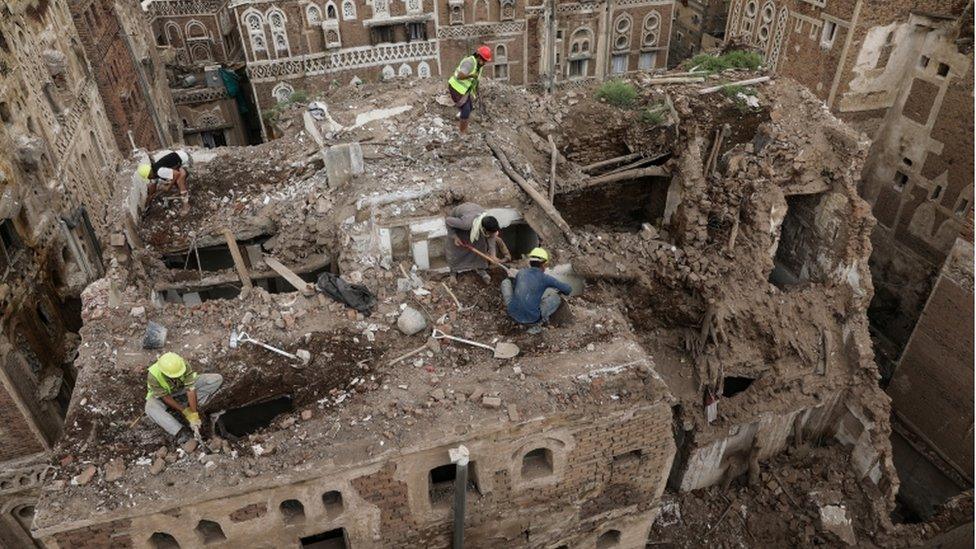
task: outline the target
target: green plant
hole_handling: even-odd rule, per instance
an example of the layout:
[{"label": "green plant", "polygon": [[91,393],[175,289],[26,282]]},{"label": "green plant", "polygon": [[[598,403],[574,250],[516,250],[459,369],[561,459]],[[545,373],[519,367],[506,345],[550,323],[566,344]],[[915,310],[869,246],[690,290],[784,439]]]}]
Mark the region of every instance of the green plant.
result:
[{"label": "green plant", "polygon": [[297,90],[292,93],[287,102],[289,104],[306,102],[308,98],[307,92],[303,90]]},{"label": "green plant", "polygon": [[700,70],[710,72],[719,72],[728,69],[745,69],[756,70],[762,65],[762,58],[760,54],[751,51],[737,50],[718,56],[703,54],[698,54],[685,64],[690,68],[696,67]]},{"label": "green plant", "polygon": [[636,90],[633,85],[628,82],[617,79],[604,82],[597,91],[595,95],[597,99],[602,99],[609,103],[618,107],[629,107],[633,105],[638,95]]},{"label": "green plant", "polygon": [[649,106],[642,110],[641,115],[641,122],[648,125],[655,126],[662,124],[666,119],[665,110],[667,110],[667,106],[662,102],[658,102]]}]

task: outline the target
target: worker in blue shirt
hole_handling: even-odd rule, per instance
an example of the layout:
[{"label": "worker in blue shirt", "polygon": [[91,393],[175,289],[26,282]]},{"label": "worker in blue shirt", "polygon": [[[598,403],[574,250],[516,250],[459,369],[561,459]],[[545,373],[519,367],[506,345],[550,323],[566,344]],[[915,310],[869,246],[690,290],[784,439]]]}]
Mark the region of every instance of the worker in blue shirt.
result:
[{"label": "worker in blue shirt", "polygon": [[551,315],[559,308],[561,301],[559,294],[569,295],[573,288],[544,272],[550,256],[544,248],[535,248],[528,255],[530,267],[516,271],[509,270],[510,278],[506,278],[501,285],[501,291],[509,316],[520,324],[533,326],[529,329],[529,333],[537,333],[541,331],[540,323],[546,323]]}]

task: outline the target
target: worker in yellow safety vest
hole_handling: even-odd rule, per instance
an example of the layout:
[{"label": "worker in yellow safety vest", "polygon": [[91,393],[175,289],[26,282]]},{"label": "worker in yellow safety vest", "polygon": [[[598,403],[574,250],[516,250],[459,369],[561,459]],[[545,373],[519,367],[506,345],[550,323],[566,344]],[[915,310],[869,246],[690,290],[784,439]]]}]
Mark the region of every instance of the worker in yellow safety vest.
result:
[{"label": "worker in yellow safety vest", "polygon": [[168,351],[147,369],[147,392],[145,408],[146,415],[183,445],[193,434],[168,412],[167,407],[180,412],[191,427],[199,428],[201,421],[199,406],[206,404],[221,385],[223,380],[221,374],[197,374],[180,355]]},{"label": "worker in yellow safety vest", "polygon": [[477,92],[480,75],[483,66],[492,60],[492,51],[488,46],[482,45],[472,54],[463,58],[449,80],[449,91],[451,98],[455,105],[460,111],[459,116],[459,130],[462,134],[466,133],[468,126],[468,120],[473,107],[473,100],[477,98]]}]

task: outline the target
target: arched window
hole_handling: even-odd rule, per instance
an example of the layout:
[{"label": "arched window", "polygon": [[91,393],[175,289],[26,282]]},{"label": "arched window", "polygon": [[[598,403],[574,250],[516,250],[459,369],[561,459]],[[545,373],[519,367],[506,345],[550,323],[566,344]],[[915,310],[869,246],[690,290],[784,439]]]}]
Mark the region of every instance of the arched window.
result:
[{"label": "arched window", "polygon": [[171,47],[177,48],[182,46],[181,32],[179,26],[171,21],[166,24],[165,28],[166,40]]},{"label": "arched window", "polygon": [[488,0],[475,0],[474,11],[474,22],[483,22],[490,21],[490,6]]},{"label": "arched window", "polygon": [[356,8],[355,3],[351,0],[343,0],[342,5],[343,20],[355,20],[357,16]]},{"label": "arched window", "polygon": [[294,88],[290,84],[284,83],[280,83],[273,88],[272,93],[273,98],[279,103],[283,103],[288,101],[294,93]]},{"label": "arched window", "polygon": [[374,18],[387,18],[390,16],[389,7],[389,0],[373,0],[372,5]]},{"label": "arched window", "polygon": [[395,71],[392,66],[386,64],[382,70],[382,79],[386,80],[394,78],[395,74]]},{"label": "arched window", "polygon": [[277,8],[273,8],[267,12],[267,18],[271,32],[275,51],[280,55],[289,56],[290,54],[286,26],[286,18],[284,12]]},{"label": "arched window", "polygon": [[326,3],[326,18],[330,20],[338,20],[338,12],[334,3],[330,0],[330,1]]},{"label": "arched window", "polygon": [[431,72],[429,64],[425,61],[421,61],[418,65],[417,69],[417,73],[419,77],[424,78],[428,78],[431,76]]},{"label": "arched window", "polygon": [[515,16],[515,0],[500,0],[500,20],[502,21],[513,20]]},{"label": "arched window", "polygon": [[644,18],[643,25],[642,46],[649,47],[657,45],[660,31],[660,16],[658,12],[652,11]]},{"label": "arched window", "polygon": [[252,47],[255,52],[267,50],[267,46],[264,31],[264,19],[261,14],[253,10],[244,13],[242,17],[244,26],[247,30]]},{"label": "arched window", "polygon": [[210,37],[206,27],[199,21],[192,20],[186,24],[186,35],[188,39],[206,39]]},{"label": "arched window", "polygon": [[499,60],[503,60],[507,59],[507,50],[506,46],[502,44],[498,44],[495,49],[495,55]]},{"label": "arched window", "polygon": [[402,64],[398,70],[398,77],[409,77],[413,75],[413,71],[409,64]]},{"label": "arched window", "polygon": [[192,44],[189,51],[192,62],[197,62],[212,61],[212,56],[210,50],[209,45],[205,43]]},{"label": "arched window", "polygon": [[622,14],[614,20],[614,30],[613,47],[615,51],[628,50],[630,46],[630,40],[632,25],[632,18],[627,14]]},{"label": "arched window", "polygon": [[319,25],[322,21],[322,16],[321,11],[319,7],[313,4],[309,4],[306,8],[306,16],[307,22],[309,26],[315,26]]}]

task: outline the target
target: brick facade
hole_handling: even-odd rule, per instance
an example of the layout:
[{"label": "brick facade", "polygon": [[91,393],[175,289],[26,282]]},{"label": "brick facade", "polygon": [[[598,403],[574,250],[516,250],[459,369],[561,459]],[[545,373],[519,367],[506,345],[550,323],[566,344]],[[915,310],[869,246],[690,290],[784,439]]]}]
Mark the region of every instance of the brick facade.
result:
[{"label": "brick facade", "polygon": [[148,33],[148,27],[142,18],[129,18],[127,21],[137,23],[133,28],[126,28],[119,12],[128,8],[118,5],[112,0],[72,0],[68,5],[88,58],[99,61],[91,66],[110,121],[117,146],[123,151],[129,151],[134,143],[136,147],[152,150],[167,146],[172,140],[165,122],[175,112],[167,87],[155,87],[150,84],[157,78],[158,58],[154,58],[152,49],[146,49],[144,58],[137,58],[133,40],[145,40]]},{"label": "brick facade", "polygon": [[680,0],[674,3],[675,14],[672,33],[670,41],[669,68],[677,66],[680,62],[701,52],[718,46],[724,38],[729,0]]},{"label": "brick facade", "polygon": [[[170,50],[172,57],[182,64],[200,63],[201,59],[224,62],[219,50],[233,51],[230,34],[241,47],[254,100],[259,112],[265,112],[297,91],[312,95],[338,81],[342,84],[355,77],[365,80],[413,77],[443,77],[451,73],[462,58],[483,43],[491,47],[496,61],[488,67],[487,77],[522,85],[555,83],[666,67],[671,29],[673,0],[629,0],[618,2],[581,3],[573,1],[524,2],[491,0],[464,3],[447,0],[352,0],[301,2],[290,0],[228,2],[202,0],[180,3],[158,0],[149,7],[158,44]],[[235,28],[229,34],[223,21]],[[197,38],[190,38],[191,27]]]},{"label": "brick facade", "polygon": [[344,468],[323,464],[314,468],[315,478],[290,483],[275,481],[270,487],[198,502],[180,502],[178,513],[167,510],[101,522],[95,525],[56,533],[45,539],[49,546],[67,547],[88,539],[112,540],[120,547],[144,547],[154,533],[168,534],[185,548],[201,544],[198,523],[202,520],[216,522],[228,542],[254,547],[284,547],[323,532],[340,530],[349,547],[451,547],[452,487],[444,499],[431,495],[430,470],[450,463],[447,450],[461,443],[470,449],[469,483],[465,530],[465,541],[472,546],[593,546],[597,537],[611,531],[620,536],[622,546],[632,547],[644,544],[675,454],[671,410],[666,402],[648,403],[598,414],[593,402],[582,406],[590,411],[554,414],[522,423],[490,422],[471,426],[475,430],[462,440],[438,440],[432,446],[403,453],[396,451]]}]

